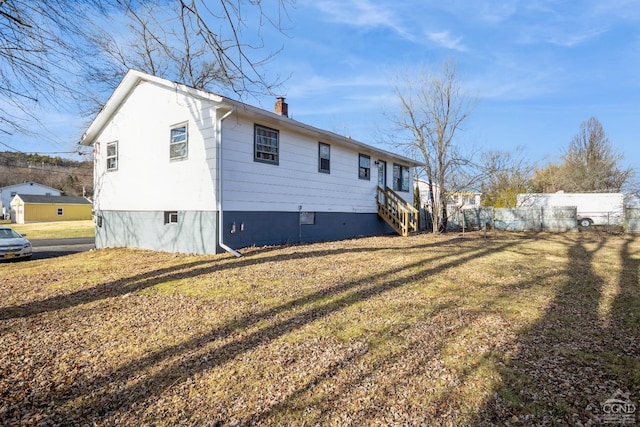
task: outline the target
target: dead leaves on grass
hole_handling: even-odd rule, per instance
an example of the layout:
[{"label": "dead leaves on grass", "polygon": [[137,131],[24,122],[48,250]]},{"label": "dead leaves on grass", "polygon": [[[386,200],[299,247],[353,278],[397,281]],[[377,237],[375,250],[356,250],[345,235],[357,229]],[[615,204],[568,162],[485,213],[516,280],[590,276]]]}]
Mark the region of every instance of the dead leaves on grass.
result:
[{"label": "dead leaves on grass", "polygon": [[[178,256],[133,251],[138,260],[101,273],[99,262],[76,277],[67,265],[52,266],[22,282],[17,274],[0,286],[4,298],[0,310],[0,420],[9,425],[95,424],[100,425],[213,425],[278,424],[391,425],[540,424],[588,422],[598,419],[598,402],[618,388],[637,394],[638,379],[628,378],[628,370],[638,366],[637,334],[614,315],[634,311],[609,295],[611,321],[596,334],[597,303],[584,303],[597,298],[598,285],[579,289],[576,282],[614,281],[618,278],[599,276],[598,252],[594,252],[590,262],[558,264],[562,254],[587,253],[578,237],[539,236],[533,240],[506,236],[492,241],[421,236],[404,239],[384,237],[323,244],[249,250],[243,258]],[[623,266],[615,266],[627,274],[640,255],[635,241]],[[639,291],[624,280],[623,293],[637,298]],[[531,264],[534,253],[553,255]],[[621,241],[613,241],[608,249],[615,254]],[[106,250],[105,258],[117,258],[116,252]],[[616,258],[607,251],[606,263]]]}]

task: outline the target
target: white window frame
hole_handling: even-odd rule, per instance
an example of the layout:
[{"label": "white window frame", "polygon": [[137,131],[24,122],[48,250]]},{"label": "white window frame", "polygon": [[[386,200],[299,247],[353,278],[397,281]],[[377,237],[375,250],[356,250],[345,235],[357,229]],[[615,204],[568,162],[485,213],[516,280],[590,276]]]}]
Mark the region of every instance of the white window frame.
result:
[{"label": "white window frame", "polygon": [[[171,161],[184,160],[188,158],[188,122],[184,122],[171,126],[170,130],[169,147],[169,157]],[[184,131],[179,133],[177,131],[184,128]]]},{"label": "white window frame", "polygon": [[279,131],[262,125],[254,124],[254,161],[269,164],[279,165]]},{"label": "white window frame", "polygon": [[370,180],[371,176],[371,159],[369,155],[359,154],[358,159],[358,164],[359,166],[358,171],[358,175],[359,179]]},{"label": "white window frame", "polygon": [[[118,141],[113,141],[106,144],[106,171],[113,171],[118,170],[118,166],[119,160],[118,156],[119,152]],[[110,153],[110,148],[113,148],[114,152]]]},{"label": "white window frame", "polygon": [[57,208],[57,216],[63,216],[64,214],[64,209],[60,207],[61,208]]},{"label": "white window frame", "polygon": [[178,212],[176,211],[165,211],[164,214],[164,224],[177,224],[178,222]]}]

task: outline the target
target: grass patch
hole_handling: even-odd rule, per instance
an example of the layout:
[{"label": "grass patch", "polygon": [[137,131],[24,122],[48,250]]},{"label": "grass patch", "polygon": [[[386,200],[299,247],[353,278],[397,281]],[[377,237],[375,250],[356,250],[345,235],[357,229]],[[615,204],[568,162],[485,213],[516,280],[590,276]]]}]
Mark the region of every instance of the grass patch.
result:
[{"label": "grass patch", "polygon": [[93,237],[95,234],[95,227],[92,220],[83,220],[79,221],[67,221],[45,222],[22,224],[6,224],[22,234],[26,234],[29,239],[73,238],[78,237]]},{"label": "grass patch", "polygon": [[368,238],[297,246],[246,249],[243,257],[178,255],[137,250],[101,250],[52,259],[0,266],[0,333],[4,350],[0,355],[0,419],[17,424],[175,425],[228,424],[415,425],[598,424],[600,404],[620,388],[636,403],[640,400],[638,331],[640,239],[616,236],[491,233],[490,239],[470,232],[463,238],[454,235]]}]

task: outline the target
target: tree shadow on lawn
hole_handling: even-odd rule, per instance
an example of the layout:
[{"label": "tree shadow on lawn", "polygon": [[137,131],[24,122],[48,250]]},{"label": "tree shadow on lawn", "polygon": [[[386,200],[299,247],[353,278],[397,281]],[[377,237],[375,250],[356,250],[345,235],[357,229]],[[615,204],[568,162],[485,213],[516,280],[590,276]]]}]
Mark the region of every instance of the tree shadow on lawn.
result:
[{"label": "tree shadow on lawn", "polygon": [[[564,275],[557,279],[565,282],[559,289],[554,300],[540,319],[519,335],[519,352],[500,366],[501,384],[495,390],[494,395],[478,413],[474,425],[586,425],[603,423],[602,404],[619,390],[637,404],[640,397],[640,354],[638,342],[638,314],[640,310],[638,275],[640,256],[636,245],[636,254],[630,254],[632,239],[627,239],[621,249],[621,272],[617,281],[618,293],[611,303],[611,289],[593,269],[594,258],[608,241],[603,237],[594,242],[592,236],[569,240],[568,259]],[[607,314],[607,297],[611,305]]]},{"label": "tree shadow on lawn", "polygon": [[[249,315],[202,335],[152,353],[126,366],[91,379],[79,378],[71,386],[58,388],[42,397],[42,401],[55,403],[56,413],[49,420],[89,420],[100,423],[117,413],[127,412],[160,395],[166,390],[191,378],[202,372],[219,366],[241,355],[284,336],[311,323],[329,316],[345,308],[415,282],[428,280],[432,275],[507,248],[518,243],[507,241],[485,247],[467,249],[457,252],[453,258],[434,267],[428,265],[431,261],[425,259],[356,280],[343,283],[285,303],[265,311]],[[128,292],[170,279],[172,275],[166,271],[164,276],[147,278]],[[268,259],[238,261],[240,266],[253,262],[264,262]],[[302,257],[321,256],[325,252],[300,254]],[[197,274],[214,271],[219,267],[207,267]],[[218,347],[207,351],[206,347],[217,342]],[[339,253],[348,253],[353,250],[340,250]],[[123,293],[123,289],[117,289],[116,294]],[[402,272],[415,272],[406,276]]]},{"label": "tree shadow on lawn", "polygon": [[[469,418],[469,403],[460,393],[467,390],[476,375],[484,368],[482,359],[477,363],[460,369],[456,366],[450,366],[451,346],[465,340],[469,328],[477,327],[491,309],[492,302],[484,301],[477,307],[460,307],[451,302],[439,304],[430,311],[429,316],[411,327],[406,325],[388,333],[394,336],[402,335],[409,343],[405,348],[368,363],[362,361],[371,348],[351,354],[312,378],[304,385],[260,412],[246,417],[246,422],[255,425],[271,425],[275,420],[286,419],[289,414],[307,414],[304,419],[311,424],[336,424],[335,408],[348,408],[348,423],[354,425],[368,425],[373,419],[383,425],[463,425]],[[510,301],[514,294],[536,286],[538,281],[549,276],[537,276],[533,279],[520,281],[503,289],[495,298],[499,301]],[[489,359],[502,349],[489,344],[481,350]],[[336,378],[341,376],[349,379],[340,383],[335,386]],[[421,323],[430,330],[420,335]],[[315,400],[312,411],[304,403]],[[493,329],[490,333],[502,333],[497,326]],[[468,354],[459,357],[476,357]],[[346,371],[357,371],[353,375]],[[353,400],[359,402],[354,407]]]},{"label": "tree shadow on lawn", "polygon": [[66,309],[88,303],[120,296],[145,289],[168,281],[193,278],[200,276],[232,269],[239,269],[258,264],[327,256],[353,253],[372,252],[387,250],[386,248],[368,247],[370,248],[345,248],[326,250],[296,252],[289,254],[278,254],[266,257],[254,255],[263,253],[262,249],[239,259],[227,257],[221,259],[215,256],[211,259],[182,264],[176,267],[169,267],[155,270],[142,274],[116,280],[41,300],[15,306],[0,307],[0,321],[15,318],[26,317],[53,311]]}]

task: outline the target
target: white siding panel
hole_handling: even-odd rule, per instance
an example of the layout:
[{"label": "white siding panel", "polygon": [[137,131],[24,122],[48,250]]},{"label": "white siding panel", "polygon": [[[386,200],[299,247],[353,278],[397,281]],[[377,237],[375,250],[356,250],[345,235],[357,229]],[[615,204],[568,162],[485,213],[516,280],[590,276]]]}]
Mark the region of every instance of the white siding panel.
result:
[{"label": "white siding panel", "polygon": [[[279,129],[279,165],[254,162],[254,123],[249,120],[242,120],[235,117],[223,123],[224,193],[223,202],[225,210],[252,211],[277,211],[292,212],[301,209],[305,211],[371,213],[376,213],[375,197],[377,182],[377,169],[374,162],[379,157],[371,153],[362,152],[371,156],[371,180],[362,180],[358,178],[358,151],[331,143],[330,166],[330,174],[318,172],[318,141],[298,134],[286,129]],[[391,159],[382,159],[388,162],[388,182],[391,183]],[[404,193],[405,197],[410,200],[410,194]]]},{"label": "white siding panel", "polygon": [[[214,110],[210,102],[185,97],[177,92],[158,87],[152,83],[143,83],[135,89],[99,137],[96,146],[96,200],[101,204],[97,208],[107,210],[215,210],[216,202],[214,194],[215,176],[215,151],[214,140],[216,123]],[[170,126],[186,122],[188,126],[188,156],[186,160],[170,161],[169,156]],[[106,172],[106,143],[118,140],[118,170]]]}]

